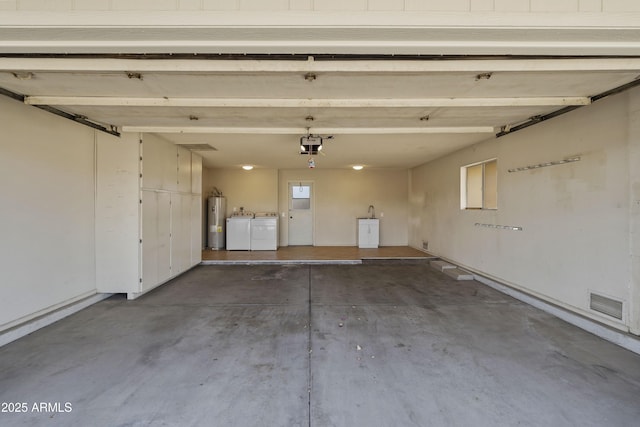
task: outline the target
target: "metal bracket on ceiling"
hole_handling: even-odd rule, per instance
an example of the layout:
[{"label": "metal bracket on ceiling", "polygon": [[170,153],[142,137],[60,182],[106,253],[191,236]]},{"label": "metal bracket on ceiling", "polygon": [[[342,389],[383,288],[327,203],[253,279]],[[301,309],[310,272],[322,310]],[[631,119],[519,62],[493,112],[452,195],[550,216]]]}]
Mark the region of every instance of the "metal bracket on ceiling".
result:
[{"label": "metal bracket on ceiling", "polygon": [[[48,112],[73,121],[100,131],[117,137],[121,137],[121,133],[117,131],[117,126],[113,125],[108,125],[108,128],[100,124],[92,122],[86,117],[81,115],[69,113],[47,105],[34,105],[32,106]],[[25,99],[25,96],[0,87],[0,94],[20,102],[24,103]]]}]

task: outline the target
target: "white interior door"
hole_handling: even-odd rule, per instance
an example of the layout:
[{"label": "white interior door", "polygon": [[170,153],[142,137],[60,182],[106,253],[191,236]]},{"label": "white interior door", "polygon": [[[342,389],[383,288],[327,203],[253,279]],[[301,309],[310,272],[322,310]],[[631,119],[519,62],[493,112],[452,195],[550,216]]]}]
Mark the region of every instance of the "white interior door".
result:
[{"label": "white interior door", "polygon": [[302,182],[298,183],[289,183],[289,209],[288,232],[288,242],[290,246],[296,246],[313,245],[313,185],[309,182]]}]

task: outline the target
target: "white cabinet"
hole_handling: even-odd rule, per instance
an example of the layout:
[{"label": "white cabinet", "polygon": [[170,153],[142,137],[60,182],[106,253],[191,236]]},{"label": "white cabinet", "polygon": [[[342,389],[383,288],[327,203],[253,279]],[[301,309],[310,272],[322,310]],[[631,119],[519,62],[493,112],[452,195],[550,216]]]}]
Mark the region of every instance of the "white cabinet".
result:
[{"label": "white cabinet", "polygon": [[192,156],[190,151],[182,147],[177,147],[177,187],[179,192],[186,193],[191,193],[192,187]]},{"label": "white cabinet", "polygon": [[358,218],[358,248],[378,248],[379,244],[379,219],[363,218]]},{"label": "white cabinet", "polygon": [[130,290],[130,292],[144,292],[167,280],[171,277],[171,238],[170,234],[171,218],[171,201],[169,193],[153,191],[142,191],[142,228],[141,232],[142,280],[140,288],[136,290]]},{"label": "white cabinet", "polygon": [[202,227],[198,224],[202,224],[202,196],[199,194],[192,194],[191,199],[191,265],[198,265],[202,260],[203,238]]},{"label": "white cabinet", "polygon": [[97,131],[96,136],[96,154],[98,161],[96,169],[95,235],[96,243],[96,281],[97,291],[103,293],[126,293],[139,284],[140,275],[138,258],[140,249],[139,244],[140,211],[139,194],[139,155],[140,145],[138,135],[124,134],[119,140]]},{"label": "white cabinet", "polygon": [[171,194],[171,211],[172,215],[171,232],[171,266],[172,276],[177,275],[187,270],[192,266],[191,261],[191,230],[192,226],[191,217],[191,194]]},{"label": "white cabinet", "polygon": [[178,147],[168,141],[158,137],[150,135],[143,135],[140,153],[141,161],[141,172],[142,176],[141,183],[141,188],[170,191],[177,191],[179,178],[178,175]]},{"label": "white cabinet", "polygon": [[165,282],[200,263],[202,244],[202,198],[201,194],[202,160],[200,156],[154,135],[144,135],[141,139],[126,133],[119,142],[97,140],[97,163],[96,238],[97,254],[108,253],[117,256],[102,256],[96,260],[98,291],[108,293],[126,293],[131,300]]}]

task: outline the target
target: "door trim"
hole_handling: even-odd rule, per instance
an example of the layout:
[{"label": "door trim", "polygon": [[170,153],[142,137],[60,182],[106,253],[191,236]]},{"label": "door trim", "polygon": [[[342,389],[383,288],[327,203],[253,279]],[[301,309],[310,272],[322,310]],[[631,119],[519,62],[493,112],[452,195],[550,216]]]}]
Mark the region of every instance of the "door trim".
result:
[{"label": "door trim", "polygon": [[287,217],[286,215],[287,223],[287,245],[290,246],[290,233],[289,231],[291,203],[291,195],[290,190],[292,185],[303,185],[307,184],[311,186],[311,198],[310,202],[311,210],[311,235],[312,239],[311,246],[315,246],[315,190],[315,181],[311,180],[287,180],[287,197],[286,201]]}]

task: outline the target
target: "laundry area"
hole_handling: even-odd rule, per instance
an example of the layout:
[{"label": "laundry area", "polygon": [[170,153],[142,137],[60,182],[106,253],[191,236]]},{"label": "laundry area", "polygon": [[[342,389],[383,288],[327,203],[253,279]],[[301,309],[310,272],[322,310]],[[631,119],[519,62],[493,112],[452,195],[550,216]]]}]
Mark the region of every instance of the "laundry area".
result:
[{"label": "laundry area", "polygon": [[234,211],[231,216],[225,218],[226,208],[226,200],[220,192],[217,196],[212,196],[207,198],[208,221],[207,226],[208,233],[207,240],[207,248],[213,250],[243,250],[260,251],[269,250],[274,251],[278,249],[278,227],[279,221],[278,214],[274,212],[262,212],[256,213],[247,211],[241,206],[239,211]]},{"label": "laundry area", "polygon": [[637,397],[640,392],[640,356],[474,281],[458,282],[422,262],[386,263],[359,265],[306,265],[200,266],[143,297],[129,302],[117,295],[1,349],[0,401],[57,399],[73,404],[73,412],[49,414],[1,414],[3,425],[111,426],[115,425],[324,426],[447,426],[456,425],[633,426],[640,415]]}]

